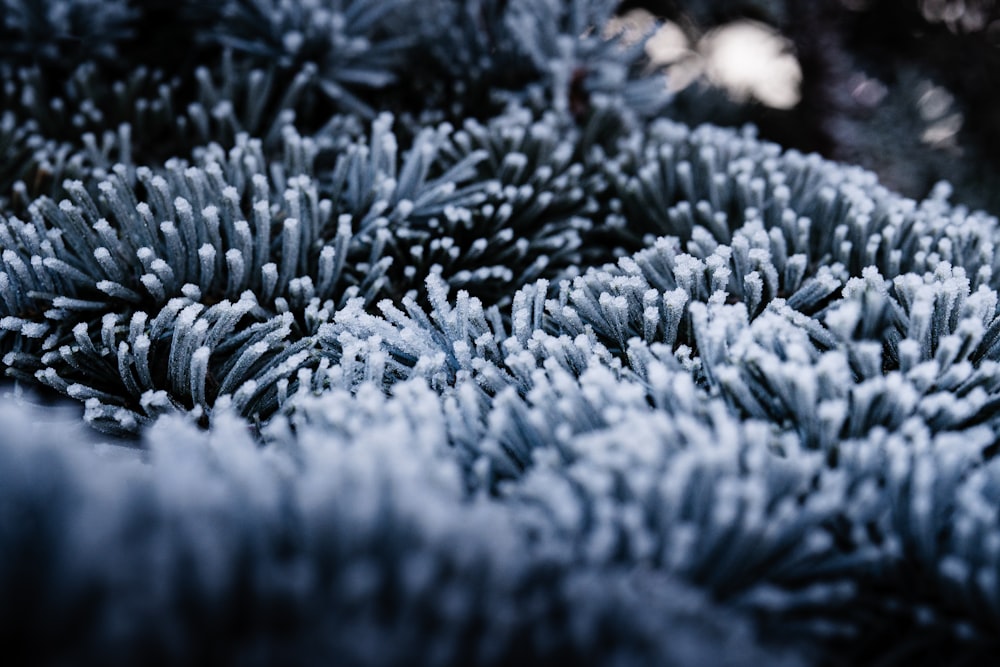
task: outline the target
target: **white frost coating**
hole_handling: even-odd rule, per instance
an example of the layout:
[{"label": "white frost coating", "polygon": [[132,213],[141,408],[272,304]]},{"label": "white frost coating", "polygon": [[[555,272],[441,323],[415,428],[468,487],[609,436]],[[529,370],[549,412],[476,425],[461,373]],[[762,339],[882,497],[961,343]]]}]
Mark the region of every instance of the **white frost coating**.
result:
[{"label": "white frost coating", "polygon": [[[462,28],[495,19],[458,3],[439,6],[440,48],[455,48],[443,71],[472,71],[489,81],[488,64],[530,56],[539,88],[522,99],[579,116],[516,107],[492,118],[430,127],[379,114],[365,137],[342,126],[301,137],[287,121],[303,98],[362,110],[358,86],[401,87],[375,29],[389,4],[272,3],[263,14],[275,29],[269,63],[291,63],[335,34],[339,45],[303,71],[285,100],[268,98],[270,70],[201,70],[195,77],[202,103],[182,113],[195,136],[228,135],[155,168],[123,166],[96,185],[68,184],[71,201],[32,204],[30,221],[0,220],[0,340],[8,372],[84,400],[88,420],[117,433],[143,431],[154,463],[135,469],[106,468],[82,454],[53,453],[65,466],[28,465],[8,429],[0,440],[0,502],[53,494],[40,505],[69,517],[42,548],[73,555],[74,567],[93,569],[98,594],[161,581],[163,597],[94,596],[94,626],[161,637],[186,626],[178,608],[227,610],[251,581],[314,626],[325,642],[368,646],[388,664],[417,663],[430,642],[437,662],[505,664],[506,637],[616,664],[722,664],[697,652],[725,648],[736,607],[769,624],[805,617],[787,633],[864,632],[871,619],[895,618],[877,604],[883,591],[901,615],[918,614],[939,637],[951,622],[976,639],[995,635],[998,475],[994,461],[1000,357],[993,247],[996,222],[937,202],[905,202],[863,172],[777,149],[743,133],[647,120],[656,104],[615,42],[588,30],[602,3],[516,2],[491,31]],[[410,623],[372,605],[387,598],[427,616],[429,639],[399,635]],[[678,615],[695,628],[723,629],[683,659],[667,660],[690,635]],[[604,655],[635,640],[655,656]],[[676,591],[697,586],[696,604],[681,614]],[[571,110],[571,84],[587,92],[587,109]],[[0,577],[22,575],[5,560]],[[460,109],[465,91],[449,91]]]}]

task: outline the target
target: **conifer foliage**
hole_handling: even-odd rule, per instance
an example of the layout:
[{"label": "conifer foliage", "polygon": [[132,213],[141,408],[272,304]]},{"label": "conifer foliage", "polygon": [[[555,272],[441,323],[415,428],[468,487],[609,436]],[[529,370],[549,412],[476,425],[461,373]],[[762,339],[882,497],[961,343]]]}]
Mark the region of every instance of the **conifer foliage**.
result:
[{"label": "conifer foliage", "polygon": [[982,664],[1000,648],[1000,333],[998,220],[951,203],[946,184],[919,202],[888,191],[870,172],[761,142],[753,132],[675,123],[663,74],[648,66],[641,41],[607,32],[617,4],[608,0],[222,0],[211,2],[0,0],[0,356],[11,385],[0,410],[0,639],[13,664],[671,665]]}]

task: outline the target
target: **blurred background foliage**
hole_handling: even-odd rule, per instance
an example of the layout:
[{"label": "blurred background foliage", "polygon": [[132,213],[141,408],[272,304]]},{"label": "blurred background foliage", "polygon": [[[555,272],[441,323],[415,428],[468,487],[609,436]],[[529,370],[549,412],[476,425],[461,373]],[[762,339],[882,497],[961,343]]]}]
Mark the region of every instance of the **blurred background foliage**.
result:
[{"label": "blurred background foliage", "polygon": [[884,183],[910,197],[924,198],[941,179],[952,183],[956,201],[1000,215],[1000,4],[995,0],[629,0],[622,4],[619,27],[640,32],[657,19],[667,22],[648,46],[652,60],[667,66],[678,96],[672,114],[689,123],[711,122],[732,127],[751,122],[759,127],[762,138],[845,162],[859,164],[878,173]]}]

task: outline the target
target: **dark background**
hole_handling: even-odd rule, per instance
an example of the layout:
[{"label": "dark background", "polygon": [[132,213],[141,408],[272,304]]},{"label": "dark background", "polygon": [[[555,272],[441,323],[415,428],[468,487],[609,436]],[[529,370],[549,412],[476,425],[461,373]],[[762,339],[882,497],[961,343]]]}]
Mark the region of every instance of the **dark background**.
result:
[{"label": "dark background", "polygon": [[[712,122],[725,125],[757,124],[763,138],[874,170],[887,185],[911,197],[925,197],[937,181],[947,179],[955,186],[954,201],[1000,214],[1000,8],[995,0],[629,0],[622,5],[621,12],[639,8],[679,25],[693,44],[718,27],[740,20],[750,20],[769,25],[786,38],[802,72],[799,103],[791,109],[773,109],[755,101],[735,102],[704,78],[680,91],[675,114],[686,122]],[[934,126],[945,119],[961,129],[942,140]],[[930,88],[938,93],[934,100],[927,99]]]}]

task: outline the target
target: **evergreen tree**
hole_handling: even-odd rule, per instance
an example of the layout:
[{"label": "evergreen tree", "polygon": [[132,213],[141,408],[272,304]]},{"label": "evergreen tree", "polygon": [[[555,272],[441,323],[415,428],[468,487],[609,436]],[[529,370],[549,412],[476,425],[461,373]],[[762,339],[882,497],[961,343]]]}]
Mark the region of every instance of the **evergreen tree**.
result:
[{"label": "evergreen tree", "polygon": [[[990,143],[949,162],[913,140],[882,152],[874,132],[836,106],[811,117],[842,74],[882,52],[854,29],[893,13],[889,3],[704,2],[644,4],[692,32],[749,15],[791,35],[804,69],[803,106],[783,115],[725,101],[701,83],[676,93],[646,51],[648,37],[618,31],[613,0],[113,0],[0,0],[0,360],[11,385],[0,404],[0,628],[5,665],[686,665],[988,664],[1000,646],[1000,234],[996,217],[963,205],[939,176],[954,175],[959,200],[990,207]],[[992,56],[988,13],[954,14],[930,2],[900,11],[953,48],[961,33]],[[932,60],[897,57],[880,76],[902,93],[871,112],[885,125],[908,116],[906,92],[919,96]],[[959,147],[994,135],[989,114],[968,111],[990,95],[942,78],[926,80],[969,115]],[[790,116],[812,122],[782,148],[747,124],[735,130],[696,122],[758,120],[766,135]],[[810,56],[841,62],[815,75]]]}]

